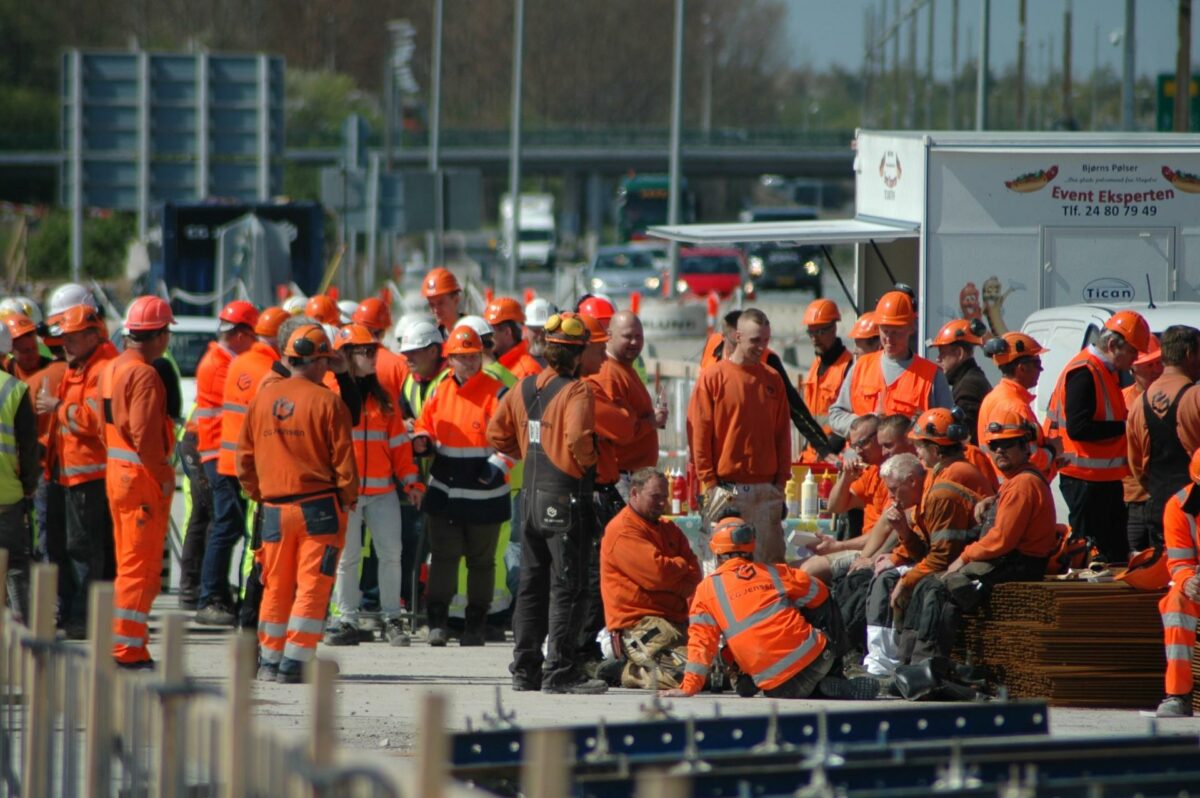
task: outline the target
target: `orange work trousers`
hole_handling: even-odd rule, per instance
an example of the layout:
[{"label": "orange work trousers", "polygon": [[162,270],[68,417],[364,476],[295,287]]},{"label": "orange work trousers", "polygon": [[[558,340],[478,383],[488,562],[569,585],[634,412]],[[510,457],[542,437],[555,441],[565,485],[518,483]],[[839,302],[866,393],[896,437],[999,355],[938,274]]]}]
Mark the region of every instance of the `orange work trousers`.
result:
[{"label": "orange work trousers", "polygon": [[112,516],[116,567],[113,614],[113,655],[118,662],[130,664],[151,660],[147,648],[149,615],[153,601],[161,591],[161,570],[172,496],[163,494],[159,481],[139,463],[109,457],[106,471],[106,492]]},{"label": "orange work trousers", "polygon": [[284,504],[263,502],[261,538],[263,594],[259,613],[258,638],[260,645],[260,663],[278,665],[286,659],[301,663],[313,659],[324,630],[326,615],[336,577],[336,567],[344,541],[347,517],[333,493]]},{"label": "orange work trousers", "polygon": [[1165,685],[1167,695],[1188,695],[1193,690],[1192,655],[1196,640],[1197,619],[1200,615],[1200,604],[1189,599],[1183,594],[1183,582],[1176,582],[1159,603],[1163,626],[1166,661]]}]

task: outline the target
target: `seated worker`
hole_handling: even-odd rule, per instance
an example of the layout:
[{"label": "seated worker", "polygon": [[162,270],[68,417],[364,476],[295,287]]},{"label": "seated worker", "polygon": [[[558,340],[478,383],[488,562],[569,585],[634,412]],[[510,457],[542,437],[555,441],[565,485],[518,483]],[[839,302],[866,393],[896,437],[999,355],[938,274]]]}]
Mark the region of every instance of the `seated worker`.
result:
[{"label": "seated worker", "polygon": [[1200,449],[1191,456],[1189,467],[1190,483],[1168,500],[1163,515],[1163,529],[1168,568],[1172,582],[1169,592],[1159,602],[1166,652],[1166,696],[1158,706],[1155,715],[1161,718],[1191,717],[1193,681],[1192,656],[1195,645],[1197,620],[1200,615],[1200,579],[1197,575],[1200,564],[1200,543],[1196,536],[1197,520],[1200,510]]},{"label": "seated worker", "polygon": [[600,584],[606,629],[612,636],[617,660],[623,662],[618,685],[626,688],[678,687],[682,681],[686,655],[687,626],[690,600],[702,577],[699,564],[686,536],[673,522],[660,519],[671,496],[665,475],[653,467],[645,467],[631,475],[628,504],[607,524],[600,543]]},{"label": "seated worker", "polygon": [[1029,460],[1037,442],[1037,431],[1015,410],[999,412],[985,430],[984,441],[1003,482],[995,500],[984,499],[976,507],[976,518],[982,520],[980,539],[966,546],[940,579],[924,579],[917,585],[905,611],[900,643],[901,657],[913,664],[935,655],[949,655],[963,612],[973,611],[985,601],[996,584],[1017,581],[1040,581],[1046,572],[1046,564],[1057,547],[1055,506],[1047,480]]},{"label": "seated worker", "polygon": [[688,697],[699,693],[704,687],[722,639],[726,642],[724,655],[746,679],[738,679],[738,693],[747,697],[761,689],[770,698],[805,698],[815,694],[830,698],[870,699],[879,695],[879,681],[866,677],[850,680],[840,678],[840,624],[825,585],[796,568],[753,561],[756,531],[740,517],[723,518],[715,527],[708,543],[717,560],[717,569],[698,585],[690,610],[688,656],[683,683],[677,688],[660,691],[663,697]]}]

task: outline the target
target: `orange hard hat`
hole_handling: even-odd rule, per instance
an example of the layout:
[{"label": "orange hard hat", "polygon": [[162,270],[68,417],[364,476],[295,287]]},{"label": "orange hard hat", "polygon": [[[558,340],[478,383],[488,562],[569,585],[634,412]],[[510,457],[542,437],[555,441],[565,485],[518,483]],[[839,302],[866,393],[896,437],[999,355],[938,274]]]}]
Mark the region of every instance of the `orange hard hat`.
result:
[{"label": "orange hard hat", "polygon": [[372,332],[366,325],[359,323],[352,323],[342,327],[335,336],[334,349],[339,350],[346,346],[363,346],[367,345],[378,346],[379,343]]},{"label": "orange hard hat", "polygon": [[1136,589],[1150,591],[1157,591],[1167,587],[1171,579],[1166,553],[1160,548],[1150,548],[1138,552],[1130,558],[1126,571],[1116,578]]},{"label": "orange hard hat", "polygon": [[244,300],[235,300],[230,302],[219,312],[218,319],[222,323],[220,329],[224,331],[230,329],[234,326],[241,325],[247,326],[253,329],[257,324],[259,313],[252,303]]},{"label": "orange hard hat", "polygon": [[709,540],[709,548],[716,555],[722,555],[736,552],[753,553],[755,549],[755,541],[756,537],[755,528],[739,517],[728,517],[718,521],[714,526],[712,534]]},{"label": "orange hard hat", "polygon": [[1021,438],[1031,441],[1035,440],[1037,435],[1036,428],[1015,410],[1008,408],[1001,408],[989,421],[984,430],[983,442],[986,445],[998,440]]},{"label": "orange hard hat", "polygon": [[911,439],[919,441],[926,441],[947,446],[959,443],[969,438],[969,430],[951,410],[945,408],[937,407],[925,411],[917,419],[909,433]]},{"label": "orange hard hat", "polygon": [[444,354],[448,356],[458,354],[477,354],[483,352],[483,345],[479,334],[471,327],[467,325],[459,325],[452,330],[444,346]]},{"label": "orange hard hat", "polygon": [[96,310],[86,305],[78,305],[69,308],[61,314],[57,325],[59,333],[63,335],[82,331],[88,329],[102,329],[104,323]]},{"label": "orange hard hat", "polygon": [[916,319],[911,298],[905,291],[891,291],[884,294],[879,301],[875,309],[875,322],[881,326],[907,326],[913,324]]},{"label": "orange hard hat", "polygon": [[577,310],[581,313],[589,315],[603,323],[607,323],[617,311],[612,302],[605,298],[600,296],[591,296],[581,302]]},{"label": "orange hard hat", "polygon": [[1149,340],[1153,337],[1148,324],[1143,316],[1135,311],[1125,310],[1114,314],[1106,321],[1104,328],[1119,333],[1129,345],[1139,352],[1146,353],[1150,346]]},{"label": "orange hard hat", "polygon": [[1134,365],[1144,365],[1161,360],[1162,354],[1161,345],[1156,337],[1151,335],[1147,351],[1143,353],[1134,361]]},{"label": "orange hard hat", "polygon": [[291,314],[281,307],[274,306],[265,309],[259,315],[258,320],[254,327],[254,333],[259,336],[274,338],[283,322],[291,318]]},{"label": "orange hard hat", "polygon": [[340,325],[341,313],[336,302],[332,297],[324,294],[319,294],[310,298],[305,305],[303,314],[322,324],[329,324],[335,326]]},{"label": "orange hard hat", "polygon": [[392,315],[387,303],[378,297],[368,297],[360,302],[351,317],[351,321],[365,326],[375,332],[390,329],[392,325]]},{"label": "orange hard hat", "polygon": [[858,340],[862,340],[879,337],[879,333],[875,313],[871,310],[860,315],[852,327],[848,335],[851,339]]},{"label": "orange hard hat", "polygon": [[461,287],[453,273],[442,267],[436,267],[426,275],[422,283],[422,296],[427,299],[436,296],[460,291]]},{"label": "orange hard hat", "polygon": [[1189,475],[1192,481],[1197,484],[1200,484],[1200,450],[1197,450],[1192,456],[1189,466]]},{"label": "orange hard hat", "polygon": [[836,303],[828,299],[818,299],[808,304],[803,317],[803,324],[812,327],[826,326],[841,320],[841,315]]},{"label": "orange hard hat", "polygon": [[321,325],[317,324],[307,324],[299,327],[293,331],[288,340],[285,348],[284,355],[289,357],[308,358],[332,358],[332,350],[329,339]]},{"label": "orange hard hat", "polygon": [[982,323],[977,320],[954,319],[944,325],[933,339],[927,341],[927,346],[942,346],[956,344],[982,345],[983,341],[980,336]]},{"label": "orange hard hat", "polygon": [[164,300],[156,296],[142,296],[135,299],[127,309],[124,326],[127,331],[149,331],[163,329],[175,322],[174,316],[168,303]]},{"label": "orange hard hat", "polygon": [[512,321],[522,326],[525,322],[525,315],[523,307],[517,300],[509,297],[501,297],[490,301],[485,310],[483,316],[488,323],[494,326],[506,321]]},{"label": "orange hard hat", "polygon": [[17,313],[11,313],[4,316],[3,320],[8,329],[12,339],[15,340],[25,335],[32,333],[36,333],[37,327],[29,317],[23,314]]},{"label": "orange hard hat", "polygon": [[579,316],[587,328],[589,334],[588,343],[607,343],[611,338],[599,320],[585,313],[580,313]]},{"label": "orange hard hat", "polygon": [[583,320],[578,314],[569,312],[563,312],[553,315],[547,320],[544,328],[547,342],[571,346],[583,346],[588,343],[590,334],[587,326]]},{"label": "orange hard hat", "polygon": [[1026,334],[1018,332],[1007,332],[1003,336],[990,339],[984,346],[984,353],[993,359],[997,366],[1003,366],[1024,357],[1037,357],[1050,350],[1043,347],[1033,338]]}]

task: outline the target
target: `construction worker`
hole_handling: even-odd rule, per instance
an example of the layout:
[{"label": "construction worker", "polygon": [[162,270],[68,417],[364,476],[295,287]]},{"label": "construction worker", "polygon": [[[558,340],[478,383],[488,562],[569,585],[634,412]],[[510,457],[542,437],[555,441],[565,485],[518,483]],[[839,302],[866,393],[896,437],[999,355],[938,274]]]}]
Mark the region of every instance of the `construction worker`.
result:
[{"label": "construction worker", "polygon": [[513,689],[576,694],[602,693],[608,685],[586,675],[579,660],[578,632],[583,619],[590,525],[594,523],[593,490],[596,463],[594,398],[579,376],[581,359],[590,334],[584,321],[573,313],[551,315],[545,324],[547,369],[525,379],[504,397],[488,428],[488,440],[498,453],[524,461],[529,496],[525,496],[520,581],[513,614],[514,658],[511,667]]},{"label": "construction worker", "polygon": [[1171,582],[1169,592],[1158,602],[1163,625],[1166,656],[1165,686],[1167,694],[1156,710],[1156,716],[1167,718],[1193,716],[1192,700],[1193,682],[1192,662],[1196,639],[1197,620],[1200,616],[1200,579],[1197,575],[1200,564],[1200,538],[1196,537],[1197,521],[1200,511],[1200,449],[1191,454],[1189,465],[1189,482],[1166,502],[1163,517],[1163,528],[1168,566]]},{"label": "construction worker", "polygon": [[[1146,426],[1146,418],[1139,409],[1135,420],[1135,408],[1142,404],[1141,399],[1149,386],[1162,376],[1164,369],[1160,344],[1156,338],[1152,338],[1150,351],[1138,357],[1131,368],[1134,382],[1122,389],[1127,413],[1127,444],[1130,472],[1123,480],[1123,496],[1127,510],[1127,536],[1131,561],[1136,554],[1152,545],[1151,526],[1155,530],[1153,547],[1162,550],[1162,510],[1148,524],[1146,514],[1149,493],[1140,481],[1145,469],[1135,467],[1133,454],[1138,445],[1133,441],[1142,436],[1137,428]],[[1189,457],[1173,433],[1167,446],[1174,444],[1185,460]]]},{"label": "construction worker", "polygon": [[159,297],[141,296],[129,305],[124,323],[125,350],[104,365],[100,377],[100,393],[103,401],[107,450],[106,493],[112,512],[117,562],[113,604],[113,656],[120,668],[147,669],[154,667],[147,646],[149,635],[148,625],[150,609],[161,588],[162,559],[175,485],[175,474],[171,460],[174,437],[172,420],[168,414],[166,388],[158,371],[150,364],[167,352],[174,318],[169,305]]},{"label": "construction worker", "polygon": [[854,350],[853,355],[857,358],[880,350],[881,346],[878,327],[875,320],[875,315],[872,310],[861,314],[855,322],[848,334],[853,343]]},{"label": "construction worker", "polygon": [[1047,408],[1045,426],[1047,437],[1061,439],[1063,465],[1060,470],[1060,491],[1067,505],[1072,538],[1083,542],[1096,552],[1090,556],[1094,561],[1117,562],[1126,559],[1127,547],[1126,532],[1127,520],[1122,481],[1129,472],[1127,463],[1126,412],[1120,385],[1120,373],[1130,368],[1138,355],[1149,350],[1151,334],[1145,319],[1135,311],[1121,311],[1108,318],[1097,342],[1088,345],[1068,362],[1058,379]]},{"label": "construction worker", "polygon": [[699,563],[685,534],[672,522],[661,519],[671,497],[665,474],[648,466],[631,475],[629,503],[606,525],[599,552],[600,584],[603,600],[604,625],[614,645],[614,677],[609,685],[635,688],[680,686],[687,658],[686,649],[689,604],[702,576]]},{"label": "construction worker", "polygon": [[426,493],[419,507],[425,514],[431,554],[428,589],[429,645],[439,647],[448,643],[447,623],[449,604],[454,595],[460,558],[465,558],[468,571],[465,623],[460,646],[481,646],[485,644],[485,625],[495,586],[495,561],[500,525],[511,517],[511,502],[508,474],[513,461],[492,449],[485,432],[506,389],[502,383],[482,371],[483,346],[478,334],[468,325],[455,326],[444,348],[452,373],[425,404],[413,428],[413,454],[433,456]]},{"label": "construction worker", "polygon": [[[831,431],[828,425],[827,412],[838,395],[853,358],[837,334],[837,322],[842,319],[837,304],[828,299],[817,299],[806,307],[803,319],[808,337],[812,343],[815,357],[801,385],[805,404],[828,435]],[[812,463],[820,461],[816,451],[810,446],[806,446],[801,456],[801,462]]]},{"label": "construction worker", "polygon": [[217,341],[211,343],[196,368],[196,406],[192,416],[196,419],[199,454],[212,494],[212,521],[206,538],[195,622],[208,625],[233,626],[237,618],[229,591],[228,575],[233,549],[244,534],[246,509],[236,477],[219,473],[218,464],[222,438],[222,416],[226,411],[224,404],[229,364],[238,356],[252,348],[257,341],[254,331],[259,315],[257,309],[246,300],[234,300],[220,310]]},{"label": "construction worker", "polygon": [[844,642],[837,637],[836,613],[824,584],[798,569],[756,561],[755,528],[740,517],[728,517],[718,522],[708,542],[718,567],[697,586],[689,611],[688,656],[681,687],[659,691],[663,697],[690,697],[703,690],[723,638],[726,647],[723,656],[748,678],[737,685],[740,696],[752,696],[760,689],[770,698],[806,698],[815,694],[830,698],[875,698],[879,692],[879,682],[870,678],[844,680],[836,673],[840,658],[835,652]]},{"label": "construction worker", "polygon": [[408,366],[404,357],[393,352],[384,345],[383,338],[392,327],[392,315],[387,303],[379,297],[368,297],[360,302],[351,316],[351,321],[362,325],[371,331],[380,345],[375,356],[375,373],[379,383],[392,399],[398,401],[405,380],[408,374]]},{"label": "construction worker", "polygon": [[262,506],[262,594],[258,627],[261,681],[301,682],[303,664],[314,657],[323,629],[345,533],[347,512],[355,510],[358,499],[359,477],[354,457],[351,414],[344,402],[322,385],[333,349],[321,326],[308,323],[293,330],[282,353],[293,376],[264,384],[249,406],[236,453],[238,477],[251,498]]},{"label": "construction worker", "polygon": [[[1168,499],[1188,483],[1187,465],[1192,453],[1200,449],[1200,392],[1194,390],[1195,381],[1200,378],[1200,330],[1190,326],[1174,325],[1163,332],[1157,360],[1160,374],[1146,388],[1140,399],[1132,401],[1127,426],[1127,455],[1132,476],[1148,494],[1142,514],[1146,537],[1129,538],[1130,550],[1136,551],[1149,547],[1162,547],[1163,511]],[[1136,380],[1145,380],[1147,369],[1154,370],[1155,346],[1152,342],[1151,350],[1134,361],[1133,370]]]},{"label": "construction worker", "polygon": [[632,311],[619,311],[612,317],[608,330],[607,355],[597,374],[589,378],[590,384],[603,386],[603,390],[618,407],[624,408],[632,424],[627,433],[617,438],[619,444],[615,449],[618,470],[622,476],[617,489],[627,495],[628,478],[634,471],[657,465],[659,439],[658,430],[664,428],[668,420],[669,412],[664,396],[652,397],[634,367],[644,348],[644,331],[640,319]]},{"label": "construction worker", "polygon": [[525,313],[518,301],[508,297],[500,297],[489,303],[483,315],[486,321],[493,327],[495,336],[495,355],[501,364],[511,371],[518,379],[540,372],[543,367],[529,353],[527,344],[523,336],[523,326],[525,322]]},{"label": "construction worker", "polygon": [[528,348],[529,355],[542,367],[546,366],[543,350],[545,343],[544,325],[547,319],[558,312],[557,307],[548,300],[536,296],[524,307],[525,321],[524,335]]},{"label": "construction worker", "polygon": [[78,304],[52,316],[51,332],[61,337],[69,366],[54,397],[40,389],[34,400],[37,413],[53,413],[55,419],[50,446],[58,453],[59,480],[66,490],[66,553],[74,562],[78,580],[76,598],[64,623],[70,637],[82,637],[85,633],[86,607],[91,580],[111,580],[115,574],[112,519],[105,490],[106,451],[99,378],[103,365],[117,355],[98,312],[88,304]]},{"label": "construction worker", "polygon": [[439,330],[445,338],[461,316],[462,289],[455,275],[444,267],[436,267],[429,272],[422,281],[422,295],[426,300]]},{"label": "construction worker", "polygon": [[979,320],[954,319],[944,325],[933,339],[927,341],[927,346],[936,349],[935,361],[942,370],[950,386],[954,405],[962,410],[971,443],[978,444],[976,431],[980,405],[992,388],[986,376],[974,357],[974,348],[983,344],[982,335],[987,329]]},{"label": "construction worker", "polygon": [[1047,439],[1042,432],[1032,406],[1033,398],[1032,390],[1036,388],[1043,369],[1041,355],[1048,351],[1030,336],[1019,332],[1007,332],[1002,336],[989,339],[983,349],[1000,370],[1002,378],[984,398],[980,406],[977,424],[976,440],[984,441],[984,432],[990,423],[999,419],[1001,414],[1016,413],[1028,423],[1039,428],[1031,461],[1049,481],[1057,474],[1056,458],[1060,450],[1058,439]]},{"label": "construction worker", "polygon": [[[38,423],[29,394],[29,385],[19,377],[0,370],[0,547],[8,554],[7,589],[8,602],[19,622],[29,625],[31,621],[29,598],[30,564],[32,557],[32,538],[29,515],[40,475]],[[10,319],[15,317],[9,314],[0,328],[0,356],[7,356],[13,350]],[[32,324],[27,317],[20,316],[25,322]]]},{"label": "construction worker", "polygon": [[1036,440],[1036,431],[1018,412],[1011,410],[998,414],[984,432],[984,443],[1004,480],[994,502],[986,499],[976,507],[977,519],[983,512],[980,538],[966,546],[940,579],[924,579],[917,585],[904,614],[901,654],[906,661],[917,662],[935,655],[949,656],[963,612],[972,612],[987,600],[994,585],[1012,581],[1042,581],[1049,558],[1057,546],[1054,500],[1047,481],[1029,459]]},{"label": "construction worker", "polygon": [[351,432],[359,479],[359,505],[349,514],[345,544],[338,562],[334,599],[338,612],[338,624],[326,632],[325,642],[330,645],[357,645],[359,641],[358,617],[362,596],[359,568],[366,527],[370,529],[372,549],[377,553],[380,602],[384,625],[384,637],[392,646],[407,646],[411,638],[403,623],[401,599],[401,578],[402,526],[400,502],[394,487],[399,484],[416,507],[420,506],[424,489],[413,462],[412,447],[402,412],[374,373],[376,353],[380,346],[372,331],[362,324],[352,323],[339,331],[334,347],[346,355],[363,400],[361,419]]},{"label": "construction worker", "polygon": [[304,306],[303,315],[314,320],[319,324],[340,327],[342,314],[336,300],[332,297],[324,294],[319,294],[309,298]]},{"label": "construction worker", "polygon": [[907,293],[898,290],[885,293],[874,310],[881,341],[881,351],[860,356],[855,360],[838,396],[829,412],[829,423],[835,433],[846,436],[853,417],[870,413],[887,415],[900,414],[910,418],[931,407],[953,407],[953,398],[945,376],[934,363],[913,353],[910,347],[910,337],[915,328],[916,318],[911,299]]}]

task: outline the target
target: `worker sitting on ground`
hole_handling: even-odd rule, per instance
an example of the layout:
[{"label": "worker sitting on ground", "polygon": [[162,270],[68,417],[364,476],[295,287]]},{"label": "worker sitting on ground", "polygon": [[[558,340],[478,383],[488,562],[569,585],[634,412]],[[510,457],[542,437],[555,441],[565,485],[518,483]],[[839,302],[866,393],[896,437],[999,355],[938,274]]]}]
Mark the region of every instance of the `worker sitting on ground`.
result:
[{"label": "worker sitting on ground", "polygon": [[692,600],[689,622],[688,660],[682,686],[659,692],[664,697],[689,697],[702,691],[723,637],[726,654],[743,677],[738,680],[738,693],[748,697],[761,689],[770,698],[805,698],[815,694],[830,698],[870,699],[879,695],[879,681],[868,677],[849,680],[840,677],[840,621],[825,585],[796,568],[761,563],[754,559],[756,530],[739,517],[720,520],[708,543],[717,559],[717,569],[700,583]]},{"label": "worker sitting on ground", "polygon": [[1168,500],[1163,515],[1163,527],[1168,567],[1172,581],[1170,589],[1159,604],[1162,620],[1166,653],[1166,696],[1157,708],[1156,717],[1192,717],[1192,693],[1193,687],[1192,656],[1195,645],[1197,620],[1200,615],[1200,579],[1197,575],[1200,564],[1200,541],[1196,538],[1197,518],[1200,510],[1200,449],[1191,456],[1189,467],[1189,483]]},{"label": "worker sitting on ground", "polygon": [[607,632],[612,636],[615,660],[624,663],[619,674],[619,686],[632,688],[680,686],[686,661],[687,630],[689,603],[701,578],[700,565],[686,537],[673,522],[661,519],[670,495],[666,477],[654,467],[645,467],[631,475],[629,502],[608,524],[600,543],[600,583]]}]

